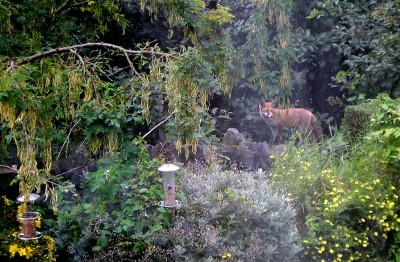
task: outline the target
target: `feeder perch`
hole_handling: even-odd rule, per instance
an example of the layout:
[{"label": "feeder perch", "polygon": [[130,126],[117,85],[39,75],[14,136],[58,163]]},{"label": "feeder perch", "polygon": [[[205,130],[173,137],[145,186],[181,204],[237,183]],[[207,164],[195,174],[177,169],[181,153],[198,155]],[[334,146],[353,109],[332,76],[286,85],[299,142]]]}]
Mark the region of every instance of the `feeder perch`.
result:
[{"label": "feeder perch", "polygon": [[42,237],[42,233],[37,231],[36,230],[36,222],[41,216],[39,212],[25,212],[17,215],[17,219],[21,222],[22,226],[22,233],[18,233],[18,238],[21,240],[26,240],[24,241],[30,240],[34,240]]},{"label": "feeder perch", "polygon": [[164,164],[159,167],[158,170],[163,176],[163,183],[164,199],[165,200],[158,203],[159,206],[164,207],[170,208],[177,207],[181,205],[181,201],[175,199],[175,186],[174,177],[175,173],[181,168],[179,166],[172,164]]}]

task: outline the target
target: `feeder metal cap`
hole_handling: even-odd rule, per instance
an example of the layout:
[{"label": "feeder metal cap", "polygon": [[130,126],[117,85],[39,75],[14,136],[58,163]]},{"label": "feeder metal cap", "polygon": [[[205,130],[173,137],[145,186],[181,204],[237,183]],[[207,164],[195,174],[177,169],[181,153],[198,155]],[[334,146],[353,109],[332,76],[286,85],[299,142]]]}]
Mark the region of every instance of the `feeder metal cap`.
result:
[{"label": "feeder metal cap", "polygon": [[161,165],[157,170],[161,172],[171,172],[179,170],[181,168],[177,165],[173,164],[163,164],[165,165]]}]

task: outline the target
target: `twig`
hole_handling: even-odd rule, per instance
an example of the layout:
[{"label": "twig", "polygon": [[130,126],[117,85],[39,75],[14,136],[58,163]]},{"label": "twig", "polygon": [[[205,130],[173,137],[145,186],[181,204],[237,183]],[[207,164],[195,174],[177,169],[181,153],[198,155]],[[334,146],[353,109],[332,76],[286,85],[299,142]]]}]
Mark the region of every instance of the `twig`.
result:
[{"label": "twig", "polygon": [[76,125],[81,121],[79,119],[71,128],[66,139],[65,140],[60,150],[56,159],[57,162],[59,158],[64,147],[67,142],[68,140],[69,142],[69,138],[72,132],[72,131]]},{"label": "twig", "polygon": [[87,167],[85,166],[79,166],[77,167],[76,167],[62,173],[52,176],[51,178],[54,179],[69,173],[76,170],[81,169]]},{"label": "twig", "polygon": [[176,113],[176,110],[174,111],[165,119],[159,123],[148,132],[142,137],[145,138],[147,136],[158,127],[164,123]]},{"label": "twig", "polygon": [[85,64],[84,60],[80,54],[79,55],[75,49],[71,49],[70,51],[75,55],[78,57],[82,64],[82,65],[86,65]]}]

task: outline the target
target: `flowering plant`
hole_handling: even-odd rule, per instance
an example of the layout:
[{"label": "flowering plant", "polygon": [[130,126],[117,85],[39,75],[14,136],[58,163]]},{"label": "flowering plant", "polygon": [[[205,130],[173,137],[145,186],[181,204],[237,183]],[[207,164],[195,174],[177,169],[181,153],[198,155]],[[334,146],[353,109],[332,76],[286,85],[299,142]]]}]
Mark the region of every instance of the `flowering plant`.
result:
[{"label": "flowering plant", "polygon": [[[54,261],[53,253],[55,240],[51,236],[45,235],[39,239],[28,241],[23,241],[18,238],[18,233],[21,232],[21,227],[17,219],[17,212],[23,212],[26,208],[24,204],[17,206],[16,202],[9,199],[5,196],[0,197],[0,208],[0,239],[2,239],[0,246],[0,259],[15,259],[18,261]],[[36,222],[36,227],[41,227],[41,221],[39,218]]]}]

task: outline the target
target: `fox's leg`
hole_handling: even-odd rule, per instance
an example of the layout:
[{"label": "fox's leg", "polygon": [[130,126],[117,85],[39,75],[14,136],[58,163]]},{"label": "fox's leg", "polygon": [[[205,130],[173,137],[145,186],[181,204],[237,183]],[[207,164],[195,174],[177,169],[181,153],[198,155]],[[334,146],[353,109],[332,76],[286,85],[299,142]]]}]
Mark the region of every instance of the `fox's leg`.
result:
[{"label": "fox's leg", "polygon": [[306,137],[310,139],[312,143],[315,143],[316,141],[316,136],[314,128],[314,124],[312,123],[312,119],[310,119],[308,120],[306,125],[302,125],[301,128]]},{"label": "fox's leg", "polygon": [[278,126],[278,133],[277,138],[278,136],[277,143],[277,144],[281,144],[282,140],[283,132],[283,126],[279,125]]},{"label": "fox's leg", "polygon": [[271,131],[270,143],[269,144],[270,146],[274,145],[275,142],[277,137],[278,132],[276,128],[275,129],[271,127],[270,129]]},{"label": "fox's leg", "polygon": [[316,141],[316,136],[314,132],[313,131],[309,133],[311,138],[312,143],[315,143]]},{"label": "fox's leg", "polygon": [[313,132],[316,138],[316,141],[323,141],[323,135],[320,121],[316,120],[313,124]]}]

